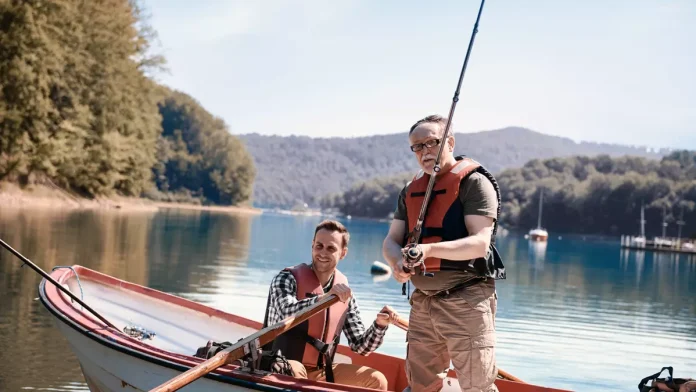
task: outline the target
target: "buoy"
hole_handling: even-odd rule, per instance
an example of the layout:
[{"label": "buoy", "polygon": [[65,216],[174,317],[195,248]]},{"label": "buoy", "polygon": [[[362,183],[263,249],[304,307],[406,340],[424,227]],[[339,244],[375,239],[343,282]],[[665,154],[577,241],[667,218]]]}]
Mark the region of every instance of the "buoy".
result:
[{"label": "buoy", "polygon": [[373,283],[379,283],[384,282],[390,280],[391,276],[391,274],[382,274],[380,275],[372,275],[372,279]]},{"label": "buoy", "polygon": [[387,265],[386,264],[379,261],[374,261],[371,267],[371,273],[374,274],[387,274],[391,272],[391,268]]}]

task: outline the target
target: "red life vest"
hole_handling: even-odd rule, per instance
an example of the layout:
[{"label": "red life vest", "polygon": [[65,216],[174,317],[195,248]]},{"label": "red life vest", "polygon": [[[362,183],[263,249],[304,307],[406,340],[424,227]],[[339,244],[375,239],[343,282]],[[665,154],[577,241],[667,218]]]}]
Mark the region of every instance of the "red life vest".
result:
[{"label": "red life vest", "polygon": [[[475,172],[481,173],[491,181],[496,191],[498,200],[498,216],[500,212],[500,193],[497,183],[492,175],[475,160],[464,157],[456,157],[457,163],[446,172],[441,171],[434,184],[422,226],[419,243],[423,244],[455,240],[469,236],[463,217],[463,205],[459,200],[460,184]],[[447,270],[467,270],[482,276],[498,279],[505,279],[504,266],[494,246],[497,224],[496,220],[491,241],[492,250],[487,258],[466,261],[441,259],[433,257],[429,257],[424,260],[426,271],[431,272]],[[430,177],[421,170],[408,186],[405,199],[408,233],[412,232],[417,222],[428,185]]]},{"label": "red life vest", "polygon": [[[313,316],[306,321],[276,338],[272,347],[273,351],[280,349],[285,358],[298,361],[308,367],[322,367],[333,359],[338,344],[348,308],[348,304],[340,301],[325,310]],[[309,297],[323,294],[324,290],[315,273],[308,264],[303,263],[298,265],[284,269],[293,275],[297,283],[297,299],[301,300]],[[335,270],[332,284],[348,284],[347,278],[340,271]]]}]

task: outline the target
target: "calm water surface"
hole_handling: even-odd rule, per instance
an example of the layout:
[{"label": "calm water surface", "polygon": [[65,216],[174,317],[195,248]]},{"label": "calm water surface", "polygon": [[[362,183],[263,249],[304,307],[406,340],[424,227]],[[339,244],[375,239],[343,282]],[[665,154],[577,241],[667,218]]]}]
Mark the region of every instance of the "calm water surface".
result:
[{"label": "calm water surface", "polygon": [[[552,238],[546,246],[532,246],[520,236],[512,235],[497,241],[508,270],[508,279],[498,283],[499,301],[497,318],[499,367],[529,382],[579,391],[635,391],[639,380],[665,366],[674,366],[676,377],[696,377],[696,257],[621,251],[616,241],[599,241],[574,237]],[[269,214],[251,217],[199,211],[167,210],[156,212],[22,210],[0,208],[0,237],[48,272],[55,266],[79,264],[121,278],[262,321],[268,285],[272,277],[285,266],[308,261],[313,228],[322,218],[281,216]],[[0,248],[0,391],[40,390],[69,391],[87,390],[77,361],[36,296],[40,277],[5,250]],[[370,276],[369,267],[374,260],[381,260],[381,243],[388,228],[386,223],[354,220],[345,222],[352,233],[349,255],[339,265],[349,278],[364,315],[370,321],[385,303],[407,316],[409,309],[400,285],[391,278],[381,281]],[[405,355],[404,332],[391,327],[380,352],[401,356]]]}]

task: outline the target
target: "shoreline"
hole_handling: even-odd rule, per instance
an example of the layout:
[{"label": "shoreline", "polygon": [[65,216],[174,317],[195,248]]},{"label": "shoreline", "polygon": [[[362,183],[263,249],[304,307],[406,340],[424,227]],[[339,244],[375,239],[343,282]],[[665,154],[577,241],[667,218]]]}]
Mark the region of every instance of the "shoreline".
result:
[{"label": "shoreline", "polygon": [[163,209],[176,209],[223,212],[239,214],[260,215],[264,212],[260,208],[241,206],[210,206],[177,202],[158,201],[144,198],[119,196],[101,197],[89,199],[73,195],[61,189],[38,185],[34,185],[23,189],[15,184],[3,182],[0,185],[0,208],[41,209],[39,208],[85,210],[89,209],[123,211],[148,211],[153,212]]}]

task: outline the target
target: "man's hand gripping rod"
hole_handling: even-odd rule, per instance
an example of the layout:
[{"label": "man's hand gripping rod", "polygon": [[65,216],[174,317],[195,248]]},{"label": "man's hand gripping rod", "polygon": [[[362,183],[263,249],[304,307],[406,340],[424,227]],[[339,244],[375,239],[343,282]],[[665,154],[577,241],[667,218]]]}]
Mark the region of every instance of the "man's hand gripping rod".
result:
[{"label": "man's hand gripping rod", "polygon": [[410,233],[407,246],[408,250],[404,255],[405,259],[405,263],[402,268],[405,272],[409,273],[415,268],[421,266],[421,274],[432,277],[433,273],[427,273],[425,267],[422,251],[417,245],[421,235],[422,227],[437,173],[441,170],[440,165],[440,161],[442,152],[446,143],[455,109],[458,101],[462,83],[473,45],[475,37],[478,31],[478,26],[485,0],[482,0],[470,40],[464,62],[453,98],[446,126],[440,143],[440,147],[436,158],[433,173],[430,177],[428,185],[425,193],[423,202],[417,222],[412,232]]}]

